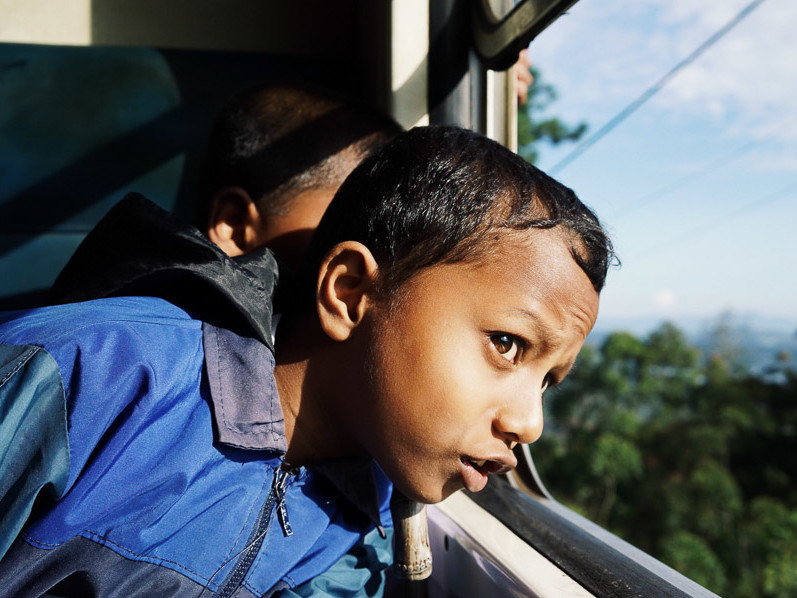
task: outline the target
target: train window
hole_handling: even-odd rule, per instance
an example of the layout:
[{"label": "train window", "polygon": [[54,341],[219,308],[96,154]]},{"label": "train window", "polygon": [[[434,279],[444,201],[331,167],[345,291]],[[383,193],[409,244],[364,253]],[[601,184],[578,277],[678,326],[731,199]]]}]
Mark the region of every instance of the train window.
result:
[{"label": "train window", "polygon": [[718,4],[642,3],[578,3],[530,44],[539,93],[528,107],[533,125],[559,126],[559,145],[531,141],[539,166],[572,187],[610,225],[623,266],[609,275],[596,327],[572,375],[558,391],[546,393],[546,432],[531,449],[540,475],[527,471],[524,478],[536,493],[547,493],[723,596],[788,595],[796,591],[794,550],[797,530],[789,520],[797,507],[793,482],[797,474],[793,458],[795,418],[784,409],[795,397],[795,296],[790,257],[797,249],[790,224],[797,215],[794,157],[797,153],[794,56],[797,46],[791,32],[797,13],[788,2],[740,0]]},{"label": "train window", "polygon": [[[565,506],[552,497],[535,467],[529,447],[519,447],[518,452],[520,465],[516,474],[490,484],[484,492],[467,496],[481,508],[482,519],[477,518],[465,496],[429,508],[431,542],[435,556],[435,569],[428,584],[428,596],[454,595],[463,597],[484,595],[529,596],[716,596],[712,592]],[[474,47],[482,67],[506,68],[517,61],[517,51],[573,3],[563,3],[545,20],[545,8],[554,8],[554,4],[523,3],[499,6],[496,2],[471,4],[474,30]],[[514,132],[507,133],[498,126],[490,126],[489,118],[500,121],[502,88],[506,107],[515,102],[514,78],[499,80],[503,73],[488,69],[483,76],[487,96],[471,98],[471,106],[478,105],[487,122],[472,118],[469,124],[512,146]],[[460,110],[436,111],[434,86],[429,92],[432,117],[443,121],[466,122],[467,115],[461,110],[463,93],[459,97]],[[529,25],[521,32],[512,28],[521,20],[524,10],[545,22],[538,30]],[[464,572],[480,569],[485,572],[477,581]],[[479,71],[470,65],[471,93]],[[530,50],[534,63],[542,68],[532,42]],[[522,540],[523,550],[510,548],[518,537]],[[571,18],[569,11],[552,27]],[[541,562],[556,565],[550,572]],[[507,553],[521,555],[513,560]],[[430,70],[436,62],[432,54]],[[448,95],[448,106],[454,103]]]}]

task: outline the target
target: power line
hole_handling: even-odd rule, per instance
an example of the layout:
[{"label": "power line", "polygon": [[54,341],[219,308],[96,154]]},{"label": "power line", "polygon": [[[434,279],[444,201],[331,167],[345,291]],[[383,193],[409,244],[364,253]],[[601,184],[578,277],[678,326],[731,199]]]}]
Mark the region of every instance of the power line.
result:
[{"label": "power line", "polygon": [[[621,208],[623,217],[636,211],[641,207],[647,205],[653,201],[667,195],[712,172],[737,160],[751,150],[763,145],[767,141],[760,139],[745,143],[705,164],[700,168],[681,177],[655,190],[638,197]],[[765,138],[772,133],[790,125],[796,120],[793,116],[770,126],[759,136]]]},{"label": "power line", "polygon": [[746,6],[734,17],[699,46],[694,51],[681,61],[653,85],[611,119],[597,131],[582,142],[572,151],[550,169],[550,174],[555,175],[627,118],[665,86],[675,75],[693,62],[743,20],[756,8],[766,0],[755,0]]},{"label": "power line", "polygon": [[641,207],[657,199],[683,187],[709,173],[714,171],[727,164],[732,162],[762,143],[759,141],[749,142],[707,164],[703,168],[687,174],[654,191],[648,193],[631,202],[625,207],[621,208],[623,216],[632,213]]},{"label": "power line", "polygon": [[797,182],[793,181],[787,185],[772,192],[731,212],[725,214],[721,217],[715,219],[710,222],[693,228],[673,237],[666,242],[658,245],[646,251],[642,252],[647,258],[660,251],[671,248],[674,243],[683,241],[697,234],[704,234],[708,230],[715,228],[751,211],[756,210],[769,203],[782,199],[797,190]]}]

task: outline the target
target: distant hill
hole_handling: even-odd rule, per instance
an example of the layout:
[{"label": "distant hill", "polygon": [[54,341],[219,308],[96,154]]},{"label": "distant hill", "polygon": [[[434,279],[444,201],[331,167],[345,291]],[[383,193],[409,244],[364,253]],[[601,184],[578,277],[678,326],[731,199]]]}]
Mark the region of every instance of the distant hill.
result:
[{"label": "distant hill", "polygon": [[753,373],[760,374],[773,365],[781,357],[789,356],[786,362],[792,369],[797,370],[797,315],[793,318],[773,317],[756,314],[744,314],[727,313],[711,318],[689,317],[669,320],[657,318],[599,318],[594,329],[587,339],[588,344],[600,345],[610,333],[617,331],[626,331],[638,337],[643,338],[667,321],[673,322],[683,332],[691,342],[707,355],[714,351],[718,344],[734,348],[738,354],[739,358]]}]

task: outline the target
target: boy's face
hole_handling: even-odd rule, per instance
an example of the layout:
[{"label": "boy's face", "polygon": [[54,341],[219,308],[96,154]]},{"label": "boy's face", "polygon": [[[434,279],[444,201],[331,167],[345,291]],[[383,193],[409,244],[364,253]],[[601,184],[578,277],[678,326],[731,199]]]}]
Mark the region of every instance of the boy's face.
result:
[{"label": "boy's face", "polygon": [[542,394],[546,387],[560,382],[569,371],[598,314],[598,296],[586,275],[573,259],[560,231],[553,229],[503,235],[496,247],[477,262],[435,265],[420,272],[403,286],[401,298],[393,309],[374,307],[367,330],[367,391],[355,402],[353,432],[401,491],[413,499],[428,503],[440,501],[458,489],[481,490],[487,482],[487,473],[509,470],[517,463],[511,449],[516,444],[536,441],[543,428]]},{"label": "boy's face", "polygon": [[301,192],[291,199],[286,212],[281,215],[261,215],[260,225],[258,230],[256,243],[258,247],[265,246],[270,248],[292,271],[297,272],[306,253],[313,233],[317,227],[325,211],[332,200],[337,189],[336,187],[314,187]]}]

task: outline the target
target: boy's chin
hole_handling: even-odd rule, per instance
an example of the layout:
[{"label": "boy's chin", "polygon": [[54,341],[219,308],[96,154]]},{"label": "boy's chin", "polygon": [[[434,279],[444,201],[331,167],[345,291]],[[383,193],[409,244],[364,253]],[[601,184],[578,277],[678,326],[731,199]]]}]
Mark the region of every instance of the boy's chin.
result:
[{"label": "boy's chin", "polygon": [[410,499],[423,504],[433,504],[441,502],[457,491],[462,489],[462,485],[454,480],[450,480],[441,486],[430,483],[421,485],[406,484],[402,484],[394,482],[394,486],[405,496]]}]

